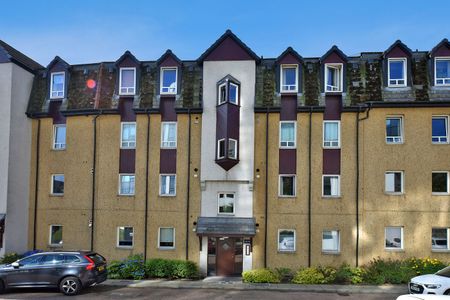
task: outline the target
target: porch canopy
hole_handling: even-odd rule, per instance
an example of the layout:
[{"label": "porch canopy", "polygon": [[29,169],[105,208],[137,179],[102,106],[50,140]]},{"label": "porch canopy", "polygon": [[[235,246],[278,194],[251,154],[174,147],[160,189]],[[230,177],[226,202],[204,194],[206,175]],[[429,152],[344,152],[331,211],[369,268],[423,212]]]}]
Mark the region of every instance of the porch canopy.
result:
[{"label": "porch canopy", "polygon": [[197,221],[196,232],[198,236],[225,236],[244,237],[242,236],[253,237],[256,233],[255,218],[229,217],[199,217]]}]

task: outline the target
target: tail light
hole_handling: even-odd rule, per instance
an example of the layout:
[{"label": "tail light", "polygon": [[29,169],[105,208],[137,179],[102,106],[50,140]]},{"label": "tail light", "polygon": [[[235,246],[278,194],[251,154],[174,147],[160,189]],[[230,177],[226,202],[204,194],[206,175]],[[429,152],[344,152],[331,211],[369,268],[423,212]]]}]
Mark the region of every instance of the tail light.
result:
[{"label": "tail light", "polygon": [[88,260],[89,264],[86,266],[86,270],[90,271],[91,270],[95,268],[95,264],[93,260],[87,256],[83,256]]}]

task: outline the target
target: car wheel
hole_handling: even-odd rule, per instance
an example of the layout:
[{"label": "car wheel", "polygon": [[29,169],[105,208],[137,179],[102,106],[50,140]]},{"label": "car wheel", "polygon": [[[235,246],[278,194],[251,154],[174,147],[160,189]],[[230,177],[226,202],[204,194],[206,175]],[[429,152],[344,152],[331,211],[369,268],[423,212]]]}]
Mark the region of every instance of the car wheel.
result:
[{"label": "car wheel", "polygon": [[60,291],[66,295],[70,296],[77,295],[80,291],[82,287],[81,286],[81,282],[77,279],[79,278],[74,277],[70,276],[72,277],[66,277],[62,279],[59,285]]},{"label": "car wheel", "polygon": [[447,289],[444,293],[444,295],[450,295],[450,288],[448,291]]}]

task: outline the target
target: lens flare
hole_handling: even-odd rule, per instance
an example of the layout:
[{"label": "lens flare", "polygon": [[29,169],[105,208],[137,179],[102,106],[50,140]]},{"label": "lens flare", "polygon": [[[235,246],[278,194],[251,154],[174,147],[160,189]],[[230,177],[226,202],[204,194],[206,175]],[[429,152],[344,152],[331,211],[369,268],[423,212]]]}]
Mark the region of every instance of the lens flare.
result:
[{"label": "lens flare", "polygon": [[96,81],[92,79],[88,79],[90,80],[87,80],[86,84],[88,88],[92,89],[96,87]]}]

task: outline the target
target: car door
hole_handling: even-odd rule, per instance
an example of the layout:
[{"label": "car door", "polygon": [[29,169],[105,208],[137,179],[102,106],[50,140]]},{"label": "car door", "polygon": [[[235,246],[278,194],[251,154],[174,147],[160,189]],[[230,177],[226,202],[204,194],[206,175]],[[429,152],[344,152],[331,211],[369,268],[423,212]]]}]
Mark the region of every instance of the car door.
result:
[{"label": "car door", "polygon": [[58,253],[48,254],[44,256],[40,263],[40,267],[36,275],[37,276],[36,280],[39,285],[53,286],[57,285],[62,273],[64,258],[64,254]]},{"label": "car door", "polygon": [[6,278],[7,285],[11,287],[28,286],[36,285],[38,271],[40,267],[40,263],[44,256],[45,255],[34,255],[22,259],[18,261],[19,265],[18,267],[13,267],[7,271]]}]

